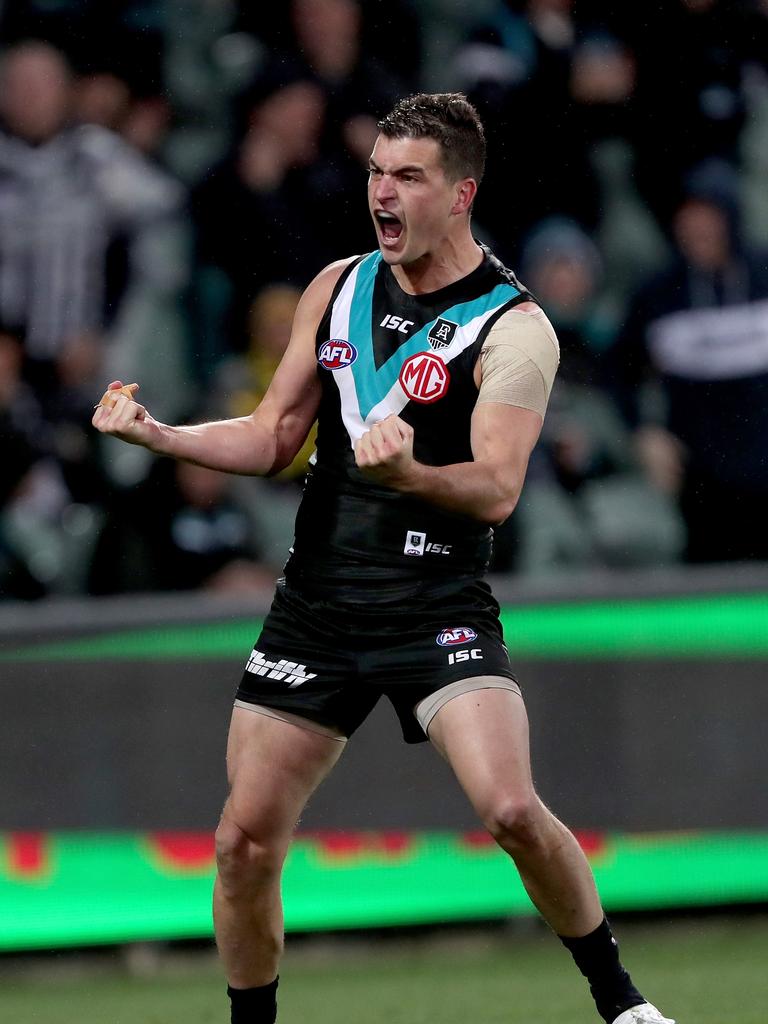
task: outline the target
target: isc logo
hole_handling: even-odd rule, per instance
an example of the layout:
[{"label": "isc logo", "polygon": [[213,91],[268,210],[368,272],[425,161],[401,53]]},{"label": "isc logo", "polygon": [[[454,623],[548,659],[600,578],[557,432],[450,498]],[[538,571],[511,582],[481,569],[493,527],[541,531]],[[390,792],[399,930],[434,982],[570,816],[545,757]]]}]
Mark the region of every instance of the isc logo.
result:
[{"label": "isc logo", "polygon": [[414,321],[406,320],[396,315],[388,314],[381,322],[380,327],[384,327],[393,330],[397,330],[404,334],[408,333],[409,328],[414,326]]},{"label": "isc logo", "polygon": [[442,630],[436,637],[436,643],[442,647],[459,645],[473,641],[477,639],[477,633],[472,629],[468,627],[455,627]]},{"label": "isc logo", "polygon": [[452,652],[448,655],[448,664],[451,665],[471,660],[483,660],[483,655],[481,649],[477,648],[469,650],[466,649]]},{"label": "isc logo", "polygon": [[425,553],[449,556],[452,550],[452,544],[430,542],[426,543],[426,534],[422,532],[412,531],[407,531],[404,549],[404,554],[411,556],[423,556]]},{"label": "isc logo", "polygon": [[450,379],[449,372],[443,360],[431,352],[423,352],[412,356],[404,362],[399,375],[399,383],[408,397],[417,402],[425,404],[431,403],[441,398],[447,392]]},{"label": "isc logo", "polygon": [[318,355],[318,362],[326,369],[333,370],[350,366],[356,359],[358,354],[356,348],[346,340],[338,339],[331,339],[323,344]]}]

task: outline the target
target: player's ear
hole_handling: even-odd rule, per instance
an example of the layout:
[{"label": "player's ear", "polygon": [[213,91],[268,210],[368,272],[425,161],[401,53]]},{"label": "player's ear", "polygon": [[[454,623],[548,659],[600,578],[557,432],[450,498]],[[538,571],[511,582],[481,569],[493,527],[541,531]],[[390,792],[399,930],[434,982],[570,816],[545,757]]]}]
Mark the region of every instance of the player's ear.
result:
[{"label": "player's ear", "polygon": [[456,215],[466,214],[470,212],[473,203],[477,192],[477,184],[475,180],[471,178],[466,178],[459,181],[455,187],[455,201],[451,212]]}]

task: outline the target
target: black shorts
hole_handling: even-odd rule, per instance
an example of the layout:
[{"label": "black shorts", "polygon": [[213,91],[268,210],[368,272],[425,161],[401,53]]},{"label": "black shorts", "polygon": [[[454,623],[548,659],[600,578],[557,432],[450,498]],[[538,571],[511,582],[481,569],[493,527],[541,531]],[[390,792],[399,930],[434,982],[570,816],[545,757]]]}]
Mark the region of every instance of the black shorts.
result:
[{"label": "black shorts", "polygon": [[423,593],[404,602],[379,602],[357,606],[335,604],[326,593],[322,597],[294,589],[281,579],[260,636],[249,659],[237,693],[237,700],[291,713],[339,730],[348,737],[360,726],[383,694],[389,698],[399,717],[405,742],[421,742],[427,738],[414,716],[414,708],[422,699],[454,682],[478,676],[499,676],[514,680],[498,616],[499,608],[486,583],[476,580],[426,587]]}]

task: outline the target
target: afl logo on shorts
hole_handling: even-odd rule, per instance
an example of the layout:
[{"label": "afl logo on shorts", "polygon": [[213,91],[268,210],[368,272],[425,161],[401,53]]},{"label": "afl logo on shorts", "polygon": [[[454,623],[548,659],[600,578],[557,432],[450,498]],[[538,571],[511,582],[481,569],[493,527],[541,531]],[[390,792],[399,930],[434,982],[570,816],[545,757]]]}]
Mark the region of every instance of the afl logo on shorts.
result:
[{"label": "afl logo on shorts", "polygon": [[477,639],[477,633],[469,627],[455,627],[442,630],[436,637],[436,642],[440,647],[452,646],[456,646],[473,641]]},{"label": "afl logo on shorts", "polygon": [[318,355],[318,362],[325,368],[329,370],[341,369],[350,365],[356,360],[358,354],[356,348],[347,341],[339,339],[331,339],[323,344]]},{"label": "afl logo on shorts", "polygon": [[431,352],[423,352],[412,356],[404,362],[399,375],[399,383],[408,397],[414,401],[425,404],[431,403],[443,397],[448,390],[450,375],[445,362],[438,356]]}]

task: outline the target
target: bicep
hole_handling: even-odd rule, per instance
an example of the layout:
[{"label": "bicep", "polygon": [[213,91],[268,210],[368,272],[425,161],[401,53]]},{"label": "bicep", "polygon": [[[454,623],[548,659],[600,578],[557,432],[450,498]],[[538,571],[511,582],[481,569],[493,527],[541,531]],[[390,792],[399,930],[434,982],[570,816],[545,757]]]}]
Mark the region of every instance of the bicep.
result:
[{"label": "bicep", "polygon": [[273,471],[277,471],[290,463],[303,444],[317,415],[321,392],[315,350],[316,332],[337,281],[349,261],[342,261],[328,267],[308,286],[298,305],[294,319],[290,342],[262,401],[252,415],[253,422],[272,434],[276,442],[276,458]]},{"label": "bicep", "polygon": [[507,494],[516,497],[522,485],[529,458],[540,434],[549,396],[559,360],[559,349],[556,336],[549,321],[539,308],[531,312],[510,309],[494,326],[485,342],[477,368],[479,393],[472,419],[471,440],[474,461],[484,463],[493,471],[498,483]]},{"label": "bicep", "polygon": [[501,473],[514,478],[521,485],[528,461],[539,436],[543,422],[542,416],[538,413],[525,408],[494,402],[486,402],[476,406],[472,416],[471,429],[471,445],[475,462],[486,464]]},{"label": "bicep", "polygon": [[294,335],[262,401],[252,415],[253,421],[275,434],[280,447],[299,451],[316,417],[320,398],[320,387],[314,350],[314,336],[301,331]]},{"label": "bicep", "polygon": [[543,312],[538,308],[533,312],[510,310],[494,325],[484,343],[475,371],[479,390],[478,403],[500,403],[527,409],[544,416],[559,362],[559,348],[554,330]]}]

